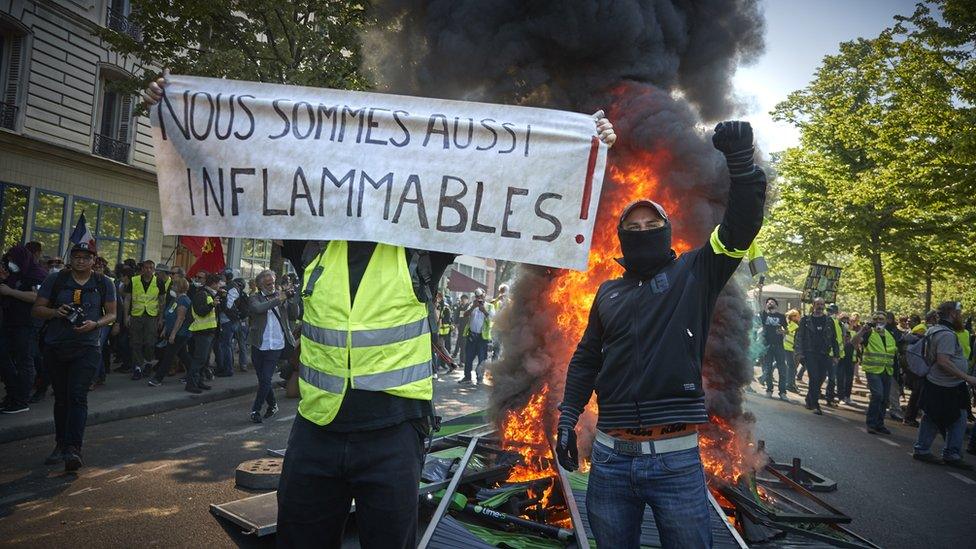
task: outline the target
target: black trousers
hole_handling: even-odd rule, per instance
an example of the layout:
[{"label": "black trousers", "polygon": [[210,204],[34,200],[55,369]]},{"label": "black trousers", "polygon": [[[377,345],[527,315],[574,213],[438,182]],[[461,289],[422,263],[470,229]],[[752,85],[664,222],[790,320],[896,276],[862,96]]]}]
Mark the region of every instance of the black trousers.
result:
[{"label": "black trousers", "polygon": [[812,409],[819,408],[819,402],[821,395],[821,389],[823,384],[832,365],[831,357],[824,355],[811,354],[803,356],[803,361],[806,367],[809,378],[808,392],[806,398],[806,407]]},{"label": "black trousers", "polygon": [[290,434],[277,494],[278,503],[277,548],[339,548],[352,499],[356,500],[356,522],[361,546],[365,548],[415,548],[417,541],[418,519],[418,490],[424,452],[424,433],[419,425],[409,421],[390,427],[373,431],[341,433],[327,431],[298,415]]}]

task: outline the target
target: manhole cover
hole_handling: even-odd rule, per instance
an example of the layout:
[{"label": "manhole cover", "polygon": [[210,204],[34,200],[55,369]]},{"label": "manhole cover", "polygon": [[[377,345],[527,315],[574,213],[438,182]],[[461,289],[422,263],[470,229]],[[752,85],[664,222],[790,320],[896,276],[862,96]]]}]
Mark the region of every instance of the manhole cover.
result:
[{"label": "manhole cover", "polygon": [[262,458],[244,462],[239,465],[236,471],[236,482],[237,486],[248,489],[259,490],[272,490],[277,489],[279,479],[283,460],[282,458]]}]

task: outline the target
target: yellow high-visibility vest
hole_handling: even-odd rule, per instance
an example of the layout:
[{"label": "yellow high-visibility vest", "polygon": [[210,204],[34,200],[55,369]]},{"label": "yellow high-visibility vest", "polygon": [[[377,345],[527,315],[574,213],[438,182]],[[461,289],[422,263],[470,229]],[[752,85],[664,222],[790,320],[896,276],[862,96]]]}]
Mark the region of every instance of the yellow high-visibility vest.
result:
[{"label": "yellow high-visibility vest", "polygon": [[866,341],[864,345],[864,351],[862,361],[862,368],[865,373],[878,374],[885,373],[889,375],[893,374],[893,365],[894,357],[897,351],[896,343],[893,337],[886,329],[882,329],[880,333],[872,329],[869,333]]},{"label": "yellow high-visibility vest", "polygon": [[791,321],[789,321],[786,328],[786,333],[784,336],[784,350],[792,352],[794,351],[795,334],[799,327],[798,323]]},{"label": "yellow high-visibility vest", "polygon": [[[193,320],[189,328],[189,331],[194,332],[208,330],[217,328],[217,322],[216,307],[212,308],[208,314],[200,317],[192,306],[190,307]],[[208,293],[206,298],[208,304],[212,305],[214,301],[213,297]],[[198,291],[208,291],[203,289],[202,289]]]},{"label": "yellow high-visibility vest", "polygon": [[305,271],[304,288],[308,289],[310,277],[321,267],[310,296],[304,296],[304,314],[302,326],[299,385],[301,394],[298,410],[303,417],[319,425],[331,423],[338,412],[347,389],[378,391],[405,398],[431,401],[433,395],[431,338],[427,308],[415,295],[404,247],[377,244],[358,288],[355,303],[351,302],[346,241],[330,241],[327,247]]},{"label": "yellow high-visibility vest", "polygon": [[154,274],[149,284],[148,290],[143,287],[141,276],[134,276],[131,281],[132,290],[131,299],[131,315],[136,317],[146,315],[154,317],[159,315],[159,293],[158,280]]}]

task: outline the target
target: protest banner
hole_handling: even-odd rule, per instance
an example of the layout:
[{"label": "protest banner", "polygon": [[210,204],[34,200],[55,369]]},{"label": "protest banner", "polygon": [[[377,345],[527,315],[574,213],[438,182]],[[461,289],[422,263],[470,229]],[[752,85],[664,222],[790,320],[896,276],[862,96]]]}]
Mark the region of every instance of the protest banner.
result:
[{"label": "protest banner", "polygon": [[464,254],[581,270],[585,269],[605,170],[607,146],[597,139],[593,116],[554,110],[172,75],[162,101],[150,112],[165,234],[256,238],[377,241],[414,248]]},{"label": "protest banner", "polygon": [[815,299],[819,297],[823,297],[826,303],[836,303],[839,280],[842,269],[837,267],[819,264],[811,264],[801,297],[801,301],[805,303],[810,303]]}]

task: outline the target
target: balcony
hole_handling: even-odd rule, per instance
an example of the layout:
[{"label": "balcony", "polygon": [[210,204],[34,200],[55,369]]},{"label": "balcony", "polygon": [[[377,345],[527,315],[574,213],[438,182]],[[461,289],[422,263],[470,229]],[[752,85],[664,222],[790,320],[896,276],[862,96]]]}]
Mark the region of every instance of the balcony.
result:
[{"label": "balcony", "polygon": [[17,115],[18,106],[8,103],[0,102],[0,127],[11,130],[15,130]]},{"label": "balcony", "polygon": [[141,26],[129,20],[126,16],[114,9],[108,7],[107,14],[106,26],[110,29],[123,34],[127,35],[137,42],[142,42],[142,30]]},{"label": "balcony", "polygon": [[99,134],[95,134],[93,146],[93,154],[113,160],[124,163],[128,161],[129,150],[130,146],[128,143],[105,136]]}]

